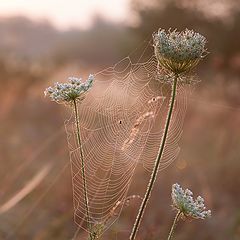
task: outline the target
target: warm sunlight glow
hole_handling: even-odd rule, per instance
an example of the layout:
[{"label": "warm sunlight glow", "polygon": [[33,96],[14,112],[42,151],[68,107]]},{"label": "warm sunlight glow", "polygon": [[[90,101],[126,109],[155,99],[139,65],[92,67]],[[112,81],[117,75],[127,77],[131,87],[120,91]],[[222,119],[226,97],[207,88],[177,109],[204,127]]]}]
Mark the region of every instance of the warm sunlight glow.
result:
[{"label": "warm sunlight glow", "polygon": [[90,26],[93,19],[96,14],[110,21],[121,22],[126,21],[126,17],[128,16],[130,11],[129,6],[129,0],[67,0],[69,1],[63,0],[12,0],[10,1],[0,1],[0,15],[6,17],[16,15],[21,15],[35,19],[46,19],[50,21],[55,25],[60,28],[77,27],[86,28]]}]

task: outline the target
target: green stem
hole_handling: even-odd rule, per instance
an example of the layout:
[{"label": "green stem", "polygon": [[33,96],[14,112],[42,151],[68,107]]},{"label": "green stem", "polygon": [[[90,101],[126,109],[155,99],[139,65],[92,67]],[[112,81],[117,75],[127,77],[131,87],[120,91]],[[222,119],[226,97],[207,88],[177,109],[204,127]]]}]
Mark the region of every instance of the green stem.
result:
[{"label": "green stem", "polygon": [[154,167],[149,181],[145,195],[142,202],[137,216],[130,236],[130,240],[134,240],[136,237],[137,232],[139,227],[144,213],[149,199],[150,198],[153,187],[156,180],[161,158],[163,154],[166,141],[170,124],[175,101],[176,94],[177,84],[178,75],[175,75],[174,81],[172,87],[172,92],[170,101],[169,105],[169,109],[165,125],[163,136],[156,160],[155,161]]},{"label": "green stem", "polygon": [[181,211],[178,211],[174,219],[171,229],[169,233],[168,238],[167,240],[171,240],[173,236],[174,231],[176,227],[178,221],[181,215]]},{"label": "green stem", "polygon": [[91,227],[90,220],[89,209],[87,193],[87,186],[86,181],[85,168],[83,150],[81,140],[80,129],[79,116],[77,104],[76,100],[73,101],[74,105],[75,119],[76,125],[77,141],[79,148],[80,152],[81,164],[81,168],[83,184],[84,198],[86,212],[87,218],[87,222],[90,234],[89,232],[89,235],[91,240],[92,240]]}]

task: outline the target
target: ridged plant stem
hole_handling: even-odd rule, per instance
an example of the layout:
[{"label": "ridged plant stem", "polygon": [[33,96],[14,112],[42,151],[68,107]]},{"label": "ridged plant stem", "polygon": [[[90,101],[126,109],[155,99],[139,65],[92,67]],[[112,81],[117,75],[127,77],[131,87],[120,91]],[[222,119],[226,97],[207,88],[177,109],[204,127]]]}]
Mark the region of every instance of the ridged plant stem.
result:
[{"label": "ridged plant stem", "polygon": [[140,207],[129,239],[133,240],[137,237],[136,236],[138,230],[145,211],[149,198],[150,198],[153,187],[156,180],[157,175],[162,155],[163,155],[164,149],[166,142],[169,128],[173,111],[174,107],[177,85],[178,75],[176,74],[174,78],[174,80],[172,86],[171,98],[169,104],[169,110],[168,112],[166,121],[162,140],[159,149],[157,157],[155,161],[154,167],[148,184],[146,192]]},{"label": "ridged plant stem", "polygon": [[181,211],[178,211],[174,219],[171,229],[169,233],[168,238],[167,240],[171,240],[173,236],[173,234],[175,230],[177,223],[181,215]]},{"label": "ridged plant stem", "polygon": [[78,110],[77,103],[75,99],[73,102],[74,106],[75,118],[76,127],[77,141],[80,153],[81,163],[81,169],[83,184],[84,198],[84,202],[86,211],[88,228],[89,232],[90,232],[89,235],[90,240],[94,239],[93,238],[91,232],[91,228],[89,210],[88,200],[87,187],[85,171],[85,167],[83,150],[82,145],[80,131],[79,115]]}]

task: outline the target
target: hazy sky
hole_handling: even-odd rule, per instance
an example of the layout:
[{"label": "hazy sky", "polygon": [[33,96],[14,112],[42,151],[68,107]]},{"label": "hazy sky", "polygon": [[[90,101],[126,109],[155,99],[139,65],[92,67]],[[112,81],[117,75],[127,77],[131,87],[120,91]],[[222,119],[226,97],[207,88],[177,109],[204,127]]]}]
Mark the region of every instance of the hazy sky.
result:
[{"label": "hazy sky", "polygon": [[127,16],[129,16],[130,12],[129,5],[129,0],[0,0],[0,16],[24,15],[33,19],[40,19],[44,18],[49,20],[55,25],[60,28],[67,28],[72,26],[85,28],[89,26],[94,15],[97,14],[102,16],[108,20],[115,21],[125,21]]}]

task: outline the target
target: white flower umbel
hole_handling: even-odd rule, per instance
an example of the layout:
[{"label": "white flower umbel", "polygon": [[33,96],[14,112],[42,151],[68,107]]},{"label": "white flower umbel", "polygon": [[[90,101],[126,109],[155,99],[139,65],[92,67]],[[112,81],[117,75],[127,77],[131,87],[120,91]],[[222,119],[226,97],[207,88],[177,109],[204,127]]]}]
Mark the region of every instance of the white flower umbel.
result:
[{"label": "white flower umbel", "polygon": [[159,29],[158,32],[153,34],[153,38],[155,54],[159,64],[165,69],[176,74],[180,74],[192,70],[207,53],[205,48],[206,42],[206,38],[200,34],[188,29],[182,32],[179,32],[175,30],[173,31],[169,30],[167,33],[164,29]]},{"label": "white flower umbel", "polygon": [[204,202],[204,199],[200,196],[198,196],[194,201],[193,194],[189,189],[184,190],[178,183],[174,184],[173,183],[171,196],[172,198],[173,206],[177,211],[177,213],[170,231],[168,238],[168,240],[171,240],[173,235],[174,230],[180,217],[185,217],[197,219],[205,219],[211,217],[211,211],[206,209]]},{"label": "white flower umbel", "polygon": [[88,79],[84,82],[83,83],[81,78],[71,77],[68,78],[68,82],[66,83],[58,83],[58,82],[52,87],[48,87],[45,91],[45,96],[49,96],[52,100],[58,103],[71,103],[78,100],[83,100],[85,96],[85,93],[92,87],[94,79],[94,75],[89,75]]},{"label": "white flower umbel", "polygon": [[194,201],[193,196],[193,194],[189,189],[183,190],[180,185],[176,183],[177,184],[173,184],[172,188],[172,192],[171,196],[172,196],[173,207],[182,213],[184,216],[193,218],[198,219],[205,219],[211,216],[211,212],[210,210],[206,210],[206,208],[204,204],[204,199],[200,196],[198,196]]}]

